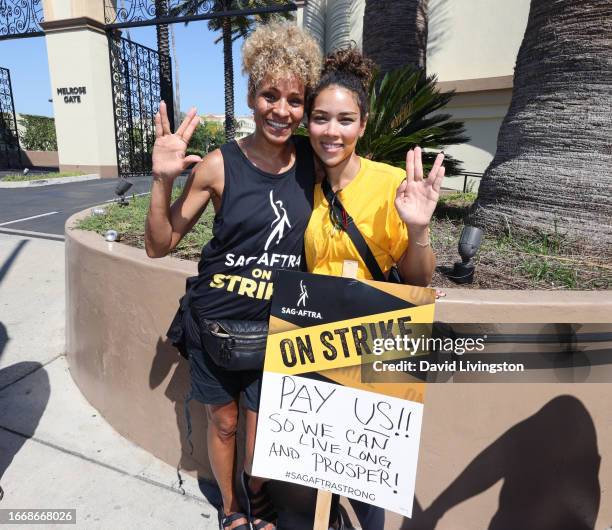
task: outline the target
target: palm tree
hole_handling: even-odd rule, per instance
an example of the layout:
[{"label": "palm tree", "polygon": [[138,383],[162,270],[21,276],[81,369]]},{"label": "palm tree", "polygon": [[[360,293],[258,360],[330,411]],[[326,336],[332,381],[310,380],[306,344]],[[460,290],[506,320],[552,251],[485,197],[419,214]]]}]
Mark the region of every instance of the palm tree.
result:
[{"label": "palm tree", "polygon": [[[247,37],[254,29],[257,24],[263,24],[275,20],[292,18],[292,14],[288,12],[280,12],[251,16],[217,17],[211,19],[208,24],[209,29],[221,32],[221,36],[214,43],[223,43],[225,98],[225,132],[227,140],[232,140],[235,136],[234,99],[234,79],[232,45],[234,40]],[[191,15],[203,12],[209,13],[243,9],[250,9],[288,4],[290,0],[184,0],[170,11],[172,16],[184,15]]]},{"label": "palm tree", "polygon": [[[169,28],[167,24],[156,24],[157,42],[159,57],[160,98],[165,101],[172,130],[174,130],[174,100],[172,86],[172,69],[170,56],[169,33]],[[168,0],[155,0],[155,13],[157,18],[163,17],[168,15]]]},{"label": "palm tree", "polygon": [[428,0],[366,0],[364,9],[363,30],[363,53],[376,62],[383,73],[396,68],[408,65],[412,65],[425,69],[426,65],[427,30],[427,20]]},{"label": "palm tree", "polygon": [[[387,73],[379,83],[380,76],[376,74],[370,84],[370,109],[368,121],[364,135],[358,142],[357,151],[360,155],[370,159],[405,168],[405,159],[407,150],[418,145],[427,150],[424,155],[424,164],[430,167],[439,150],[445,146],[467,142],[469,138],[463,136],[464,128],[461,121],[450,120],[450,115],[436,112],[445,106],[453,96],[453,92],[440,93],[436,87],[436,76],[427,77],[422,69],[408,66]],[[448,175],[455,173],[460,169],[460,162],[448,156],[444,159]]]},{"label": "palm tree", "polygon": [[353,0],[336,0],[332,1],[320,0],[309,0],[305,5],[303,12],[303,26],[318,42],[324,54],[328,54],[335,50],[350,47],[353,43],[351,36],[351,26],[352,14],[358,7],[358,3]]},{"label": "palm tree", "polygon": [[479,195],[468,222],[493,231],[508,230],[531,232],[535,229],[549,233],[558,230],[583,241],[586,245],[606,251],[612,242],[612,141],[610,133],[612,129],[612,3],[608,0],[532,0],[526,31],[517,57],[511,105],[500,129],[495,157],[485,172],[479,190]]},{"label": "palm tree", "polygon": [[173,93],[174,97],[173,101],[174,107],[174,123],[180,123],[180,101],[179,68],[179,63],[176,51],[176,45],[174,29],[171,25],[169,28],[170,38],[171,58],[174,76],[174,88]]}]

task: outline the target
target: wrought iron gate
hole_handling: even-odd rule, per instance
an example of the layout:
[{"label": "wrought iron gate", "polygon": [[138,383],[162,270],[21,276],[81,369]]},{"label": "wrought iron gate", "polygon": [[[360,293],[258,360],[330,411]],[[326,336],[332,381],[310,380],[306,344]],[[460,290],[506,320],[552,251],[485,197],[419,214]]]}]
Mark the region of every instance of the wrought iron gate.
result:
[{"label": "wrought iron gate", "polygon": [[[114,115],[119,177],[124,177],[150,174],[152,149],[154,138],[153,116],[157,111],[161,94],[167,103],[172,103],[172,74],[169,54],[160,50],[156,51],[118,36],[117,29],[147,26],[158,26],[158,45],[162,50],[160,30],[169,24],[213,19],[221,17],[260,15],[281,12],[296,11],[299,6],[303,6],[306,0],[271,0],[265,3],[224,0],[217,2],[186,2],[178,0],[99,0],[104,3],[105,26],[109,40],[114,108]],[[178,9],[181,5],[190,9]],[[168,116],[172,122],[172,113]]]},{"label": "wrought iron gate", "polygon": [[[109,41],[117,157],[120,177],[150,174],[152,148],[154,141],[153,115],[157,112],[161,93],[169,103],[172,99],[172,79],[169,53],[161,56],[159,52],[120,37],[118,31],[122,28],[145,26],[164,26],[175,23],[209,20],[222,17],[260,15],[273,13],[294,11],[305,4],[306,0],[270,0],[269,4],[263,4],[229,0],[217,2],[194,2],[189,14],[175,14],[179,6],[185,4],[182,0],[86,0],[93,3],[97,1],[103,4],[105,28]],[[43,0],[0,0],[0,40],[41,36],[45,34],[40,24],[44,21]],[[0,139],[0,164],[7,150],[17,142],[16,152],[19,156],[18,140],[13,112],[11,118],[2,107],[2,139],[7,131],[13,131],[12,136],[7,136],[8,142]],[[164,75],[160,81],[160,58]]]},{"label": "wrought iron gate", "polygon": [[44,36],[44,32],[40,25],[44,20],[43,0],[0,0],[0,40],[18,38]]},{"label": "wrought iron gate", "polygon": [[0,67],[0,169],[17,168],[21,168],[22,164],[17,125],[14,108],[14,104],[10,74],[8,69]]},{"label": "wrought iron gate", "polygon": [[[0,0],[0,41],[9,39],[45,36],[40,24],[44,21],[43,0]],[[15,115],[10,73],[8,69],[0,67],[0,169],[17,169],[23,167],[23,161],[19,143],[18,129]]]},{"label": "wrought iron gate", "polygon": [[160,53],[152,49],[124,38],[109,34],[109,43],[115,129],[119,177],[124,177],[146,175],[150,174],[152,165],[151,155],[155,138],[154,115],[158,111],[161,91],[160,76]]}]

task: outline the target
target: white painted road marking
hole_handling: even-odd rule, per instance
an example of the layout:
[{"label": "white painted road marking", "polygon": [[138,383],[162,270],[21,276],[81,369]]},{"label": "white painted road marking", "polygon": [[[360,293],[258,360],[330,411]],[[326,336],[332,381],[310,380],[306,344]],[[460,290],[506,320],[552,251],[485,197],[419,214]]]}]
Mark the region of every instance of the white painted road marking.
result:
[{"label": "white painted road marking", "polygon": [[[21,235],[49,239],[64,240],[64,236],[59,234],[50,234],[42,232],[35,232],[22,230],[10,229],[3,230],[0,228],[0,233],[11,233],[14,235]],[[62,211],[55,211],[28,217],[0,223],[0,227],[48,216],[60,213]],[[101,203],[99,202],[87,205],[79,206],[76,207],[76,211],[84,210],[92,207],[110,203],[117,202],[119,198],[112,198]],[[138,196],[149,195],[150,191],[136,194],[126,194],[126,198],[128,199],[133,196]]]},{"label": "white painted road marking", "polygon": [[6,222],[2,223],[0,223],[0,226],[4,226],[12,224],[30,220],[47,216],[53,215],[59,213],[56,211],[52,211],[54,212],[50,212],[33,216],[19,219]]}]

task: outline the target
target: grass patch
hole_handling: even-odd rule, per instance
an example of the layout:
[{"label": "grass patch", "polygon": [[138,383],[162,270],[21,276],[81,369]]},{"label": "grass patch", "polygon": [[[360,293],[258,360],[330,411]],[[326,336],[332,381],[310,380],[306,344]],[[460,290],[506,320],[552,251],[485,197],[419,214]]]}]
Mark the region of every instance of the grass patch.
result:
[{"label": "grass patch", "polygon": [[[461,287],[476,289],[572,289],[591,290],[612,288],[612,267],[608,256],[595,255],[593,251],[582,247],[579,241],[572,241],[560,234],[539,233],[529,237],[523,236],[485,236],[480,251],[475,258],[476,272],[473,284]],[[458,193],[442,197],[431,224],[431,238],[438,266],[434,274],[433,285],[440,287],[457,287],[446,275],[460,258],[457,249],[458,242],[463,226],[463,217],[476,195],[471,193]],[[76,226],[80,229],[94,231],[102,235],[109,229],[117,230],[121,236],[121,242],[139,248],[144,248],[144,226],[149,204],[149,195],[129,198],[130,205],[122,208],[116,204],[105,206],[107,211],[105,216],[88,216]],[[214,209],[210,204],[199,221],[171,254],[176,257],[195,261],[199,260],[202,247],[211,239],[214,219]],[[173,191],[172,201],[178,197],[183,189],[177,185]]]},{"label": "grass patch", "polygon": [[437,204],[435,213],[436,217],[441,218],[462,220],[467,211],[476,199],[477,194],[473,192],[457,192],[452,194],[441,195]]},{"label": "grass patch", "polygon": [[464,208],[469,206],[475,201],[477,197],[477,193],[473,192],[458,192],[439,196],[438,206],[457,207],[462,207]]},{"label": "grass patch", "polygon": [[[144,228],[150,200],[149,195],[139,196],[133,196],[129,200],[130,204],[126,206],[120,206],[116,203],[105,206],[106,214],[99,216],[90,216],[83,219],[77,224],[76,229],[93,231],[103,235],[108,230],[113,229],[120,233],[121,242],[135,247],[144,249]],[[171,255],[184,259],[198,260],[203,246],[212,238],[212,228],[214,220],[214,210],[212,204],[209,205],[199,220],[193,228],[181,241]],[[174,187],[172,195],[172,201],[176,200],[182,192],[182,187]]]},{"label": "grass patch", "polygon": [[84,174],[81,172],[54,172],[50,173],[29,173],[25,175],[23,174],[10,174],[1,179],[5,182],[34,181],[39,180],[46,180],[60,178],[65,177],[80,176]]},{"label": "grass patch", "polygon": [[[609,257],[597,254],[591,249],[585,248],[580,241],[573,241],[558,233],[549,234],[540,232],[527,236],[485,236],[478,254],[473,260],[477,267],[473,285],[464,287],[471,288],[541,290],[574,289],[583,290],[612,289],[612,268],[609,264]],[[458,219],[450,217],[441,218],[437,216],[431,221],[432,243],[436,256],[438,266],[434,276],[433,285],[451,287],[456,285],[445,276],[452,269],[454,262],[460,260],[457,248],[463,225],[462,216]]]},{"label": "grass patch", "polygon": [[576,269],[560,264],[556,264],[549,261],[536,258],[529,258],[522,261],[518,268],[519,273],[527,278],[531,278],[536,282],[544,282],[552,287],[563,287],[569,289],[574,289],[578,284],[578,273]]}]

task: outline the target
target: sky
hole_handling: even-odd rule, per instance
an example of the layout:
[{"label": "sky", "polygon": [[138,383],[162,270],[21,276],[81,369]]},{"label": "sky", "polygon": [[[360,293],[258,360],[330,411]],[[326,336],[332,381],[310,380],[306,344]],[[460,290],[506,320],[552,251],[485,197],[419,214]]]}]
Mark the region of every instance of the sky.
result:
[{"label": "sky", "polygon": [[[207,21],[200,21],[187,24],[173,24],[177,51],[181,106],[181,110],[187,111],[191,106],[196,106],[199,114],[224,114],[224,89],[222,44],[214,44],[217,34],[208,30]],[[45,40],[44,36],[0,41],[0,66],[10,69],[16,112],[49,116],[53,116],[53,105],[48,101],[51,97],[51,90]],[[235,115],[247,115],[251,114],[246,102],[247,80],[241,74],[241,52],[242,38],[234,43],[235,103]],[[130,37],[134,41],[156,49],[155,27],[130,28]]]}]

